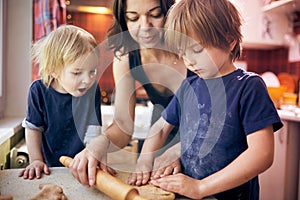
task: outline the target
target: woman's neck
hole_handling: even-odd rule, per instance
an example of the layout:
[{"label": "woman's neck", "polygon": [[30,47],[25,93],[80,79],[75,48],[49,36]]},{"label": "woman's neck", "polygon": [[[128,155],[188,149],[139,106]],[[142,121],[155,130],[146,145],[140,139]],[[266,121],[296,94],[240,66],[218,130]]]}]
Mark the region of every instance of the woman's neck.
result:
[{"label": "woman's neck", "polygon": [[159,63],[166,57],[166,53],[165,50],[153,48],[152,49],[148,48],[146,49],[141,49],[140,52],[142,60],[146,61],[147,63],[147,61]]}]

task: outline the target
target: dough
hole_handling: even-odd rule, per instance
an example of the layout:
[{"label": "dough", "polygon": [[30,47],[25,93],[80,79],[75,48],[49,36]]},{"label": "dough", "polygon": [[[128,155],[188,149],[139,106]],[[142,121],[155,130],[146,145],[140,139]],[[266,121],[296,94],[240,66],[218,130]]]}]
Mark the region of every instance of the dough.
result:
[{"label": "dough", "polygon": [[[174,200],[175,198],[175,194],[171,192],[169,192],[157,187],[150,184],[146,184],[148,185],[138,186],[134,186],[138,191],[140,195],[141,196],[149,200]],[[130,173],[117,171],[118,174],[115,176],[124,182],[127,183],[128,178]]]},{"label": "dough", "polygon": [[10,195],[1,195],[1,192],[0,195],[0,200],[13,200],[13,197]]},{"label": "dough", "polygon": [[157,187],[150,184],[146,184],[148,185],[140,186],[135,186],[135,187],[139,192],[140,196],[141,196],[149,200],[174,200],[175,198],[175,194],[171,192],[169,192]]},{"label": "dough", "polygon": [[39,187],[40,190],[42,190],[29,200],[67,200],[67,198],[63,192],[63,189],[60,187],[54,184],[40,184]]}]

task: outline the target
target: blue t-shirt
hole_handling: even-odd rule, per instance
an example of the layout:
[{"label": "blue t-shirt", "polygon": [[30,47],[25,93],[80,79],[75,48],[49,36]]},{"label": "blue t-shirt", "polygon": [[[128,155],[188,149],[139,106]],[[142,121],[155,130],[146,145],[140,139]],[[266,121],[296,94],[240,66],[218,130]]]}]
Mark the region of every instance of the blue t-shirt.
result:
[{"label": "blue t-shirt", "polygon": [[[262,79],[256,74],[237,69],[233,72],[220,78],[216,78],[205,80],[196,75],[188,78],[183,81],[175,96],[162,114],[163,118],[169,123],[175,126],[179,126],[181,145],[181,163],[185,174],[196,179],[202,179],[220,170],[229,164],[248,148],[247,143],[247,135],[273,124],[274,132],[283,126],[272,101],[269,96],[265,85]],[[255,178],[239,187],[217,195],[216,197],[222,199],[236,199],[240,195],[246,199],[259,199],[259,190],[258,177]]]},{"label": "blue t-shirt", "polygon": [[85,147],[85,143],[94,137],[101,133],[101,114],[100,107],[101,103],[100,98],[100,90],[98,84],[96,83],[88,90],[86,94],[80,97],[74,97],[69,94],[63,94],[58,92],[51,87],[47,88],[45,86],[42,82],[42,80],[36,80],[31,84],[28,96],[28,103],[26,119],[23,122],[23,127],[38,130],[42,132],[42,148],[43,154],[46,164],[52,167],[57,166],[62,166],[58,159],[63,155],[73,157]]}]

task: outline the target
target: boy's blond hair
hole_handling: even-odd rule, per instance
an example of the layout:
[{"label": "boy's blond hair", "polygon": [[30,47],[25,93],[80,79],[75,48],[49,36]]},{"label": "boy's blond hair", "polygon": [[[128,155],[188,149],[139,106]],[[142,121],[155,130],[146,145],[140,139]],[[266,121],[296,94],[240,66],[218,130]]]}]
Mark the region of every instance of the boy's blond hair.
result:
[{"label": "boy's blond hair", "polygon": [[87,53],[94,52],[97,57],[99,56],[99,52],[95,38],[89,33],[83,29],[72,25],[62,25],[48,35],[38,41],[33,45],[32,50],[32,57],[34,61],[38,64],[40,68],[39,73],[44,83],[48,88],[54,79],[53,74],[59,75],[63,69],[65,65],[71,64],[75,62],[79,58]]},{"label": "boy's blond hair", "polygon": [[188,36],[196,35],[199,43],[204,47],[213,47],[221,49],[225,51],[230,51],[230,44],[235,41],[236,43],[231,53],[231,59],[233,61],[240,57],[242,36],[241,31],[241,18],[239,12],[229,0],[182,0],[177,3],[170,11],[167,17],[166,26],[167,30],[165,35],[166,45],[171,49],[175,51],[179,49],[184,51],[189,43]]}]

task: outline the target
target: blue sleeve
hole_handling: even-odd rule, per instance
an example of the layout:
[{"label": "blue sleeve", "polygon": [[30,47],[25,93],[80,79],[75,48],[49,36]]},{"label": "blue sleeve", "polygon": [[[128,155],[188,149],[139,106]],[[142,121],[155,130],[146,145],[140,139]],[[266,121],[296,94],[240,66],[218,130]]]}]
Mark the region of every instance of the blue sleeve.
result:
[{"label": "blue sleeve", "polygon": [[43,107],[44,105],[42,93],[42,88],[40,87],[42,83],[40,81],[36,81],[31,84],[28,95],[28,101],[26,117],[26,122],[28,122],[33,125],[37,127],[42,127],[44,126],[43,117],[44,113],[43,112]]},{"label": "blue sleeve", "polygon": [[282,124],[280,118],[274,105],[269,95],[266,87],[263,81],[259,76],[254,76],[256,77],[251,77],[251,80],[249,80],[247,85],[244,89],[244,92],[240,102],[241,103],[240,108],[241,108],[240,113],[242,120],[243,125],[245,129],[245,134],[249,134],[264,128],[272,124],[274,132],[281,128]]},{"label": "blue sleeve", "polygon": [[174,126],[179,127],[180,123],[181,115],[181,103],[183,106],[183,100],[184,100],[183,96],[184,92],[186,89],[187,85],[189,85],[185,78],[180,87],[175,94],[168,105],[162,113],[162,117],[169,123]]}]

